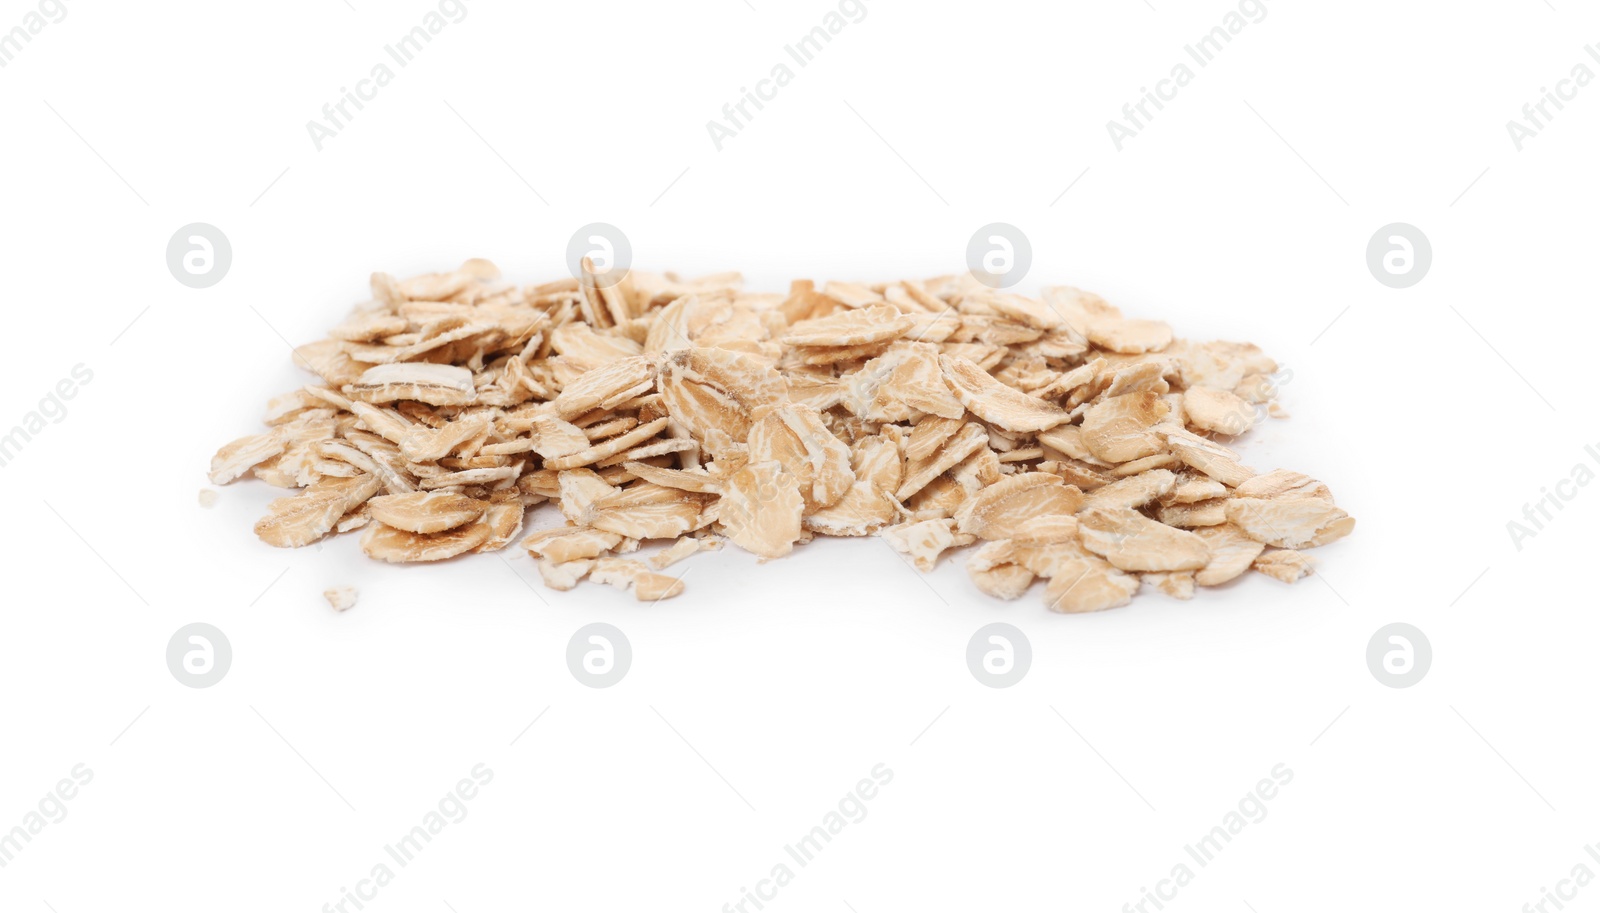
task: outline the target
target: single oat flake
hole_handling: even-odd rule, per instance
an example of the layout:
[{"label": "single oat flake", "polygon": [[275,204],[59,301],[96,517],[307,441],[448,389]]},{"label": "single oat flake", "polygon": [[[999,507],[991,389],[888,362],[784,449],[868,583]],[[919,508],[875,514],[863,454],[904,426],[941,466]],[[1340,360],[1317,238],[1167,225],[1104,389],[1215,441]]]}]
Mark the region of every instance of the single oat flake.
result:
[{"label": "single oat flake", "polygon": [[[603,583],[651,604],[683,593],[682,575],[665,569],[729,542],[763,561],[780,558],[819,536],[881,536],[907,563],[927,572],[961,549],[973,587],[997,599],[1016,599],[1040,581],[1047,609],[1076,614],[1127,605],[1144,586],[1180,601],[1251,571],[1289,583],[1313,572],[1307,549],[1336,542],[1355,527],[1324,483],[1295,471],[1250,468],[1231,444],[1266,416],[1277,416],[1275,362],[1251,343],[1184,341],[1163,321],[1129,317],[1097,295],[1070,287],[1048,288],[1037,298],[993,290],[967,274],[875,284],[797,281],[782,295],[748,292],[733,272],[698,278],[634,271],[615,281],[585,260],[581,277],[525,287],[504,281],[494,264],[473,259],[455,270],[404,279],[374,273],[371,295],[321,341],[295,348],[294,363],[314,376],[305,386],[269,400],[261,429],[219,448],[207,475],[218,486],[248,475],[292,492],[271,502],[255,533],[269,545],[295,548],[359,529],[362,551],[381,562],[424,563],[521,544],[553,590]],[[354,603],[354,588],[337,587],[325,596],[340,611]],[[550,520],[525,533],[527,510],[544,504]]]}]

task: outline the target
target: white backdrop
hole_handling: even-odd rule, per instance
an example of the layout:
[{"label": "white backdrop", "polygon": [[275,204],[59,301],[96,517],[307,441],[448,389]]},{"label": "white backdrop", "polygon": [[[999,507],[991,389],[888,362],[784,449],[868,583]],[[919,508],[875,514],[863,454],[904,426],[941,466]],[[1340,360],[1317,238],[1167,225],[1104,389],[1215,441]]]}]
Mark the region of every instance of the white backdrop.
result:
[{"label": "white backdrop", "polygon": [[[284,4],[5,2],[0,42],[7,350],[0,428],[49,417],[1,469],[8,598],[0,647],[0,827],[28,833],[0,847],[3,910],[332,910],[383,862],[394,876],[364,888],[370,911],[731,910],[782,862],[794,877],[762,888],[769,911],[1132,909],[1158,888],[1172,911],[1519,910],[1551,891],[1590,909],[1600,888],[1562,880],[1600,867],[1591,735],[1594,519],[1600,491],[1562,482],[1600,457],[1591,391],[1600,88],[1567,80],[1600,38],[1600,15],[1572,1],[1252,3],[1115,0],[1069,4],[846,1],[839,33],[718,148],[707,129],[838,4],[776,0],[546,4],[293,0]],[[880,280],[958,271],[974,229],[1001,220],[1026,231],[1035,255],[1023,288],[1076,283],[1191,337],[1253,340],[1293,369],[1286,408],[1244,447],[1252,465],[1294,467],[1326,481],[1359,524],[1353,537],[1318,552],[1321,574],[1289,588],[1259,575],[1181,604],[1147,591],[1130,607],[1083,618],[1049,614],[1036,592],[1008,605],[978,595],[956,561],[923,578],[879,540],[820,541],[765,567],[733,549],[688,561],[685,596],[649,608],[605,587],[550,593],[518,548],[435,567],[379,567],[346,538],[292,553],[264,547],[249,528],[276,490],[244,481],[203,511],[195,498],[215,446],[257,428],[265,398],[300,383],[285,343],[315,340],[363,295],[370,270],[410,274],[487,256],[520,282],[560,277],[568,236],[592,220],[624,228],[640,268],[744,271],[752,287],[780,291],[792,277]],[[1015,687],[987,689],[967,671],[967,639],[995,620],[1017,625],[1032,642],[1033,668]],[[573,631],[599,620],[626,633],[634,664],[620,685],[598,690],[576,682],[563,657]],[[217,225],[232,243],[230,271],[212,288],[186,289],[167,271],[167,239],[193,221]],[[168,638],[193,621],[225,631],[234,655],[226,678],[205,690],[177,683],[164,662]],[[1417,226],[1432,243],[1431,269],[1412,288],[1386,288],[1367,269],[1368,239],[1394,221]],[[1426,632],[1434,664],[1417,686],[1386,688],[1366,667],[1368,639],[1392,621]],[[1194,76],[1117,147],[1106,125],[1186,60]],[[393,76],[319,146],[305,126],[386,60]],[[837,810],[848,824],[803,867],[784,851]],[[384,50],[442,8],[444,28],[402,68]],[[1564,508],[1519,547],[1506,528],[1549,490]],[[1242,8],[1244,27],[1202,68],[1184,50]],[[1233,813],[1249,823],[1204,866],[1184,850]],[[384,851],[433,812],[447,825],[403,866]],[[1567,94],[1516,142],[1506,126],[1547,91]],[[334,584],[359,587],[360,604],[340,616],[320,596]],[[72,398],[40,406],[77,369]],[[1245,799],[1278,770],[1270,800]],[[1194,877],[1161,886],[1180,862]]]}]

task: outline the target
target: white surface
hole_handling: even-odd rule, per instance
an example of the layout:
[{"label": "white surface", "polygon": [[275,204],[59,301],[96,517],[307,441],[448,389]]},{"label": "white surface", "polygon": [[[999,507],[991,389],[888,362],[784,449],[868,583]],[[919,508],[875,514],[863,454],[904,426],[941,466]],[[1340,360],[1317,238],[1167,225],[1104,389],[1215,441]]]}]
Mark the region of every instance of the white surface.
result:
[{"label": "white surface", "polygon": [[[1119,154],[1104,126],[1231,8],[1225,3],[890,3],[877,0],[719,153],[703,127],[831,8],[825,2],[516,4],[478,0],[319,153],[304,127],[430,7],[308,0],[287,5],[73,3],[0,72],[5,141],[6,428],[80,362],[94,372],[66,413],[3,469],[8,622],[0,646],[4,741],[0,828],[12,827],[79,762],[95,777],[0,874],[0,909],[70,913],[115,909],[313,911],[337,900],[480,761],[494,778],[367,909],[475,913],[516,908],[717,911],[754,885],[879,762],[894,779],[768,906],[769,910],[1123,909],[1280,762],[1294,780],[1168,907],[1175,910],[1519,909],[1583,862],[1599,802],[1592,769],[1593,529],[1600,491],[1586,489],[1519,552],[1504,527],[1600,443],[1590,396],[1600,88],[1587,87],[1519,154],[1504,124],[1581,60],[1600,18],[1577,3],[1272,5]],[[734,550],[689,561],[686,596],[648,609],[606,588],[544,592],[525,556],[399,570],[361,559],[352,538],[293,553],[261,546],[249,526],[273,491],[253,481],[228,487],[209,512],[195,502],[212,449],[255,426],[266,398],[299,382],[283,342],[315,339],[363,294],[369,270],[408,274],[484,255],[524,282],[559,276],[567,236],[593,219],[623,225],[644,268],[743,269],[754,287],[777,290],[791,277],[882,279],[959,270],[971,231],[994,219],[1021,225],[1036,251],[1026,288],[1064,281],[1100,291],[1131,314],[1169,319],[1185,337],[1251,338],[1293,368],[1288,421],[1269,424],[1245,450],[1255,465],[1298,468],[1325,480],[1360,523],[1354,537],[1320,552],[1323,575],[1288,588],[1260,576],[1181,604],[1147,592],[1132,607],[1085,618],[1048,614],[1037,592],[1005,606],[977,595],[957,565],[921,579],[879,541],[824,541],[763,568]],[[636,653],[628,678],[604,692],[575,683],[562,658],[568,636],[590,620],[619,625]],[[194,220],[220,225],[234,244],[231,274],[203,292],[176,284],[162,258],[172,231]],[[1433,241],[1432,273],[1405,292],[1380,287],[1363,262],[1368,237],[1393,220],[1419,225]],[[1436,656],[1428,678],[1407,691],[1383,688],[1364,666],[1367,638],[1397,619],[1423,628]],[[1034,669],[1013,689],[980,687],[963,662],[972,631],[1002,619],[1032,638]],[[235,665],[213,689],[182,688],[162,661],[172,632],[201,619],[228,633]],[[358,606],[336,615],[321,590],[357,585]],[[36,7],[5,2],[0,30]]]}]

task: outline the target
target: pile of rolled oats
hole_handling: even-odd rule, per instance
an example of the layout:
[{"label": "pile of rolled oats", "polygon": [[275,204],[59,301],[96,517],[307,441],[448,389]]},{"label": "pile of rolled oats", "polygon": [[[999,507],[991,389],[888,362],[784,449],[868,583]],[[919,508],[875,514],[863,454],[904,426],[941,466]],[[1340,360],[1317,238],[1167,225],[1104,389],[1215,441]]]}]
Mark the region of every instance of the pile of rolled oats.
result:
[{"label": "pile of rolled oats", "polygon": [[[297,348],[296,361],[320,380],[269,402],[266,431],[227,444],[213,458],[210,479],[220,485],[246,474],[299,493],[275,500],[254,531],[274,547],[305,546],[333,533],[362,529],[362,550],[388,562],[421,562],[504,548],[519,538],[527,508],[549,501],[566,522],[522,539],[549,587],[566,590],[586,579],[620,587],[649,602],[681,593],[684,585],[661,570],[726,540],[767,560],[817,536],[880,536],[924,571],[949,550],[981,542],[965,563],[978,590],[1015,599],[1041,577],[1051,610],[1080,613],[1125,605],[1144,583],[1178,599],[1255,570],[1290,583],[1311,572],[1307,549],[1347,536],[1354,524],[1322,483],[1294,471],[1255,472],[1223,443],[1276,411],[1273,361],[1251,344],[1176,340],[1165,322],[1127,318],[1093,293],[1051,287],[1038,299],[991,289],[970,275],[872,285],[795,281],[787,295],[745,292],[736,273],[688,279],[633,270],[613,282],[585,260],[583,278],[518,288],[487,261],[472,260],[457,270],[402,280],[375,273],[372,295],[323,341]],[[671,540],[647,559],[623,557],[648,540]]]}]

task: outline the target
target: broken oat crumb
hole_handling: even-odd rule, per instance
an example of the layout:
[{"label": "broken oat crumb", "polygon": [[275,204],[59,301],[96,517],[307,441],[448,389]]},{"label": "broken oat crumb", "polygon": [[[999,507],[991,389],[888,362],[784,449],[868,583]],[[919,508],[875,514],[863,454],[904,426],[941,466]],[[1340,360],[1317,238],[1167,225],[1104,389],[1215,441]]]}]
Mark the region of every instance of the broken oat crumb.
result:
[{"label": "broken oat crumb", "polygon": [[340,612],[346,611],[355,605],[358,597],[358,592],[354,587],[346,586],[341,586],[325,590],[323,595],[333,609]]}]

